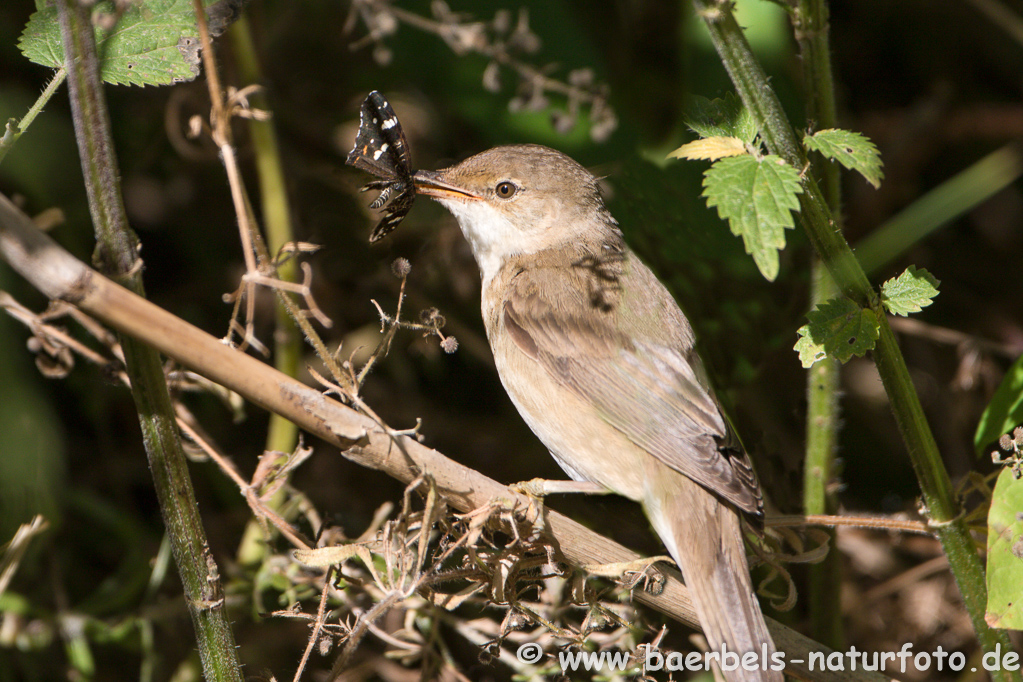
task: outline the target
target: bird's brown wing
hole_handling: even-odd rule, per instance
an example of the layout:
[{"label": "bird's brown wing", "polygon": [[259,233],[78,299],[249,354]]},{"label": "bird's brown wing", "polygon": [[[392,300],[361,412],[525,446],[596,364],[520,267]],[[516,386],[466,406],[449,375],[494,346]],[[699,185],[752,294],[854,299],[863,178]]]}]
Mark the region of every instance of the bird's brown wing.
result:
[{"label": "bird's brown wing", "polygon": [[553,287],[552,278],[576,279],[571,273],[560,274],[555,268],[536,271],[520,271],[509,284],[501,313],[508,334],[523,353],[537,361],[557,382],[594,404],[602,418],[636,444],[674,469],[752,515],[762,515],[762,499],[752,466],[722,416],[715,400],[698,379],[684,351],[649,340],[639,340],[621,330],[616,311],[597,311],[586,296],[551,294],[556,291],[572,291],[572,280]]}]

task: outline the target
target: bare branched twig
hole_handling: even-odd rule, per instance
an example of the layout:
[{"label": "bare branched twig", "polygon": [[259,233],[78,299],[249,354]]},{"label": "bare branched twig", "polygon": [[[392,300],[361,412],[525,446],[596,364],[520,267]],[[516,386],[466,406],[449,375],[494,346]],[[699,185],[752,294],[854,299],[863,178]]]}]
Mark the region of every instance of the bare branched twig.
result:
[{"label": "bare branched twig", "polygon": [[553,65],[538,68],[519,59],[519,55],[537,53],[541,45],[540,38],[530,30],[527,10],[521,8],[516,20],[509,10],[499,10],[490,22],[477,21],[459,13],[452,12],[444,0],[434,0],[431,5],[433,18],[424,17],[393,5],[391,0],[353,0],[345,28],[350,32],[359,19],[367,27],[367,35],[351,44],[354,51],[372,43],[374,58],[382,65],[391,60],[391,52],[383,40],[396,32],[401,23],[438,36],[457,55],[480,54],[489,60],[483,75],[483,87],[491,92],[501,91],[500,66],[510,69],[518,78],[517,93],[508,104],[512,111],[526,110],[539,111],[551,108],[548,92],[566,99],[565,109],[550,109],[554,128],[564,134],[573,129],[584,106],[590,106],[590,135],[594,141],[604,142],[618,126],[617,116],[608,104],[608,89],[605,84],[597,83],[592,70],[583,68],[570,71],[565,82],[548,76],[554,69]]},{"label": "bare branched twig", "polygon": [[411,270],[411,266],[407,259],[399,258],[392,263],[392,271],[401,281],[395,315],[392,317],[384,312],[382,308],[376,300],[370,300],[376,308],[380,319],[382,336],[381,340],[355,379],[356,390],[361,388],[367,376],[377,362],[386,356],[395,335],[399,329],[405,329],[423,332],[424,336],[436,335],[440,340],[441,348],[448,353],[454,353],[459,346],[454,336],[445,336],[441,331],[447,322],[436,308],[428,308],[420,312],[421,324],[414,323],[402,320],[401,315],[404,301],[407,278]]}]

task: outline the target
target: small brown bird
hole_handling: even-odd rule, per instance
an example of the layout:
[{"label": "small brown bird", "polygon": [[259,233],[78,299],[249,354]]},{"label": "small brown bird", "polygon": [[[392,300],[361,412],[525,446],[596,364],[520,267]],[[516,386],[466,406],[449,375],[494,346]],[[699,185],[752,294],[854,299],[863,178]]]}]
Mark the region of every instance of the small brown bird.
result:
[{"label": "small brown bird", "polygon": [[[694,347],[693,328],[663,285],[626,245],[616,222],[603,204],[595,177],[565,154],[540,145],[494,147],[441,172],[418,171],[414,177],[417,192],[434,198],[453,213],[471,247],[482,274],[482,315],[501,381],[523,418],[572,479],[594,483],[641,503],[651,523],[682,571],[706,635],[714,651],[767,653],[768,666],[775,650],[751,585],[739,516],[762,520],[762,499],[751,463],[721,413]],[[782,672],[762,669],[726,671],[728,680],[782,680]]]}]

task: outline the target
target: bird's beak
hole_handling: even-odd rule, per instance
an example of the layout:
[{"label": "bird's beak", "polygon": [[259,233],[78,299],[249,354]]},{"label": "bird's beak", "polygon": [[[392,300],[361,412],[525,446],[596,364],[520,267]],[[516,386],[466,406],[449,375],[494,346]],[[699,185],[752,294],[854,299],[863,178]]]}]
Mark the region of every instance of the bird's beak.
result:
[{"label": "bird's beak", "polygon": [[413,177],[416,193],[439,199],[479,200],[481,197],[467,190],[447,182],[442,174],[434,171],[417,170]]}]

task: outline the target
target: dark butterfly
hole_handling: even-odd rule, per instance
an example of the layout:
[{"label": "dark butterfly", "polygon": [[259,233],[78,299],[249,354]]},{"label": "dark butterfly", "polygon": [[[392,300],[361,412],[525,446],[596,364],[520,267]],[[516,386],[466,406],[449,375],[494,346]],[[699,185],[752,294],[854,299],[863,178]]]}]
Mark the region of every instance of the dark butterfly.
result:
[{"label": "dark butterfly", "polygon": [[379,92],[373,91],[367,96],[360,109],[360,124],[354,146],[346,159],[346,163],[381,178],[364,186],[361,191],[373,189],[380,190],[380,195],[369,205],[375,209],[388,204],[384,210],[384,215],[371,234],[370,243],[378,241],[395,229],[408,213],[416,196],[408,148],[402,128],[391,106]]}]

